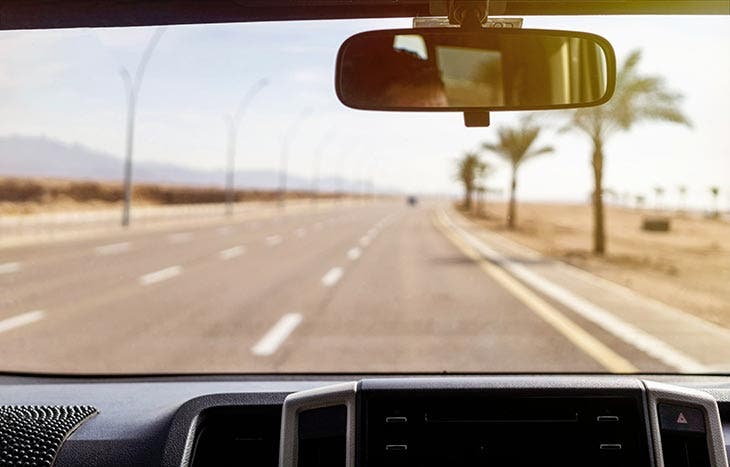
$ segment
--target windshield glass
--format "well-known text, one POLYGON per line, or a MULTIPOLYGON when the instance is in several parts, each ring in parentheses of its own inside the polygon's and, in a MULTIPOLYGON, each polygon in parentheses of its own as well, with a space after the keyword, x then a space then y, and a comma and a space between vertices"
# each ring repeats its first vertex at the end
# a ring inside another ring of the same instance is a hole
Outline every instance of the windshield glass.
POLYGON ((460 113, 371 112, 348 109, 337 100, 334 86, 335 58, 341 42, 354 33, 375 29, 411 27, 411 19, 297 22, 0 32, 0 370, 61 373, 368 372, 634 372, 727 373, 730 369, 730 77, 730 32, 727 17, 526 17, 523 27, 579 30, 605 36, 615 47, 618 72, 617 92, 607 105, 575 111, 492 112, 490 127, 466 128, 460 113))

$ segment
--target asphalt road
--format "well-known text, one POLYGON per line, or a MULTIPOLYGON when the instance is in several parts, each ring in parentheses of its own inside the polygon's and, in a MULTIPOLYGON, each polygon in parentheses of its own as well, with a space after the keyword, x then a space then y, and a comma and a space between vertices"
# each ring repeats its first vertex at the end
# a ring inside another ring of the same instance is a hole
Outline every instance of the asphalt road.
MULTIPOLYGON (((45 372, 114 373, 241 372, 426 372, 606 371, 607 367, 559 331, 509 288, 492 277, 449 238, 436 223, 433 206, 406 207, 402 202, 378 202, 213 225, 125 232, 52 244, 0 249, 0 369, 45 372)), ((662 368, 635 349, 617 344, 615 350, 642 370, 662 368)), ((596 339, 613 346, 611 340, 596 333, 596 339)))

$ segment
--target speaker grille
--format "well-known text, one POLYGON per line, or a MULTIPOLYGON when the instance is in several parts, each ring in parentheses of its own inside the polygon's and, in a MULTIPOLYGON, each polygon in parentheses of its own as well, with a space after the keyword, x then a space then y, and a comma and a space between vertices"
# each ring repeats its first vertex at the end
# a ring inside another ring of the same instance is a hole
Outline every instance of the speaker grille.
POLYGON ((62 444, 69 434, 89 417, 97 413, 96 408, 89 406, 0 406, 0 465, 51 466, 62 444))

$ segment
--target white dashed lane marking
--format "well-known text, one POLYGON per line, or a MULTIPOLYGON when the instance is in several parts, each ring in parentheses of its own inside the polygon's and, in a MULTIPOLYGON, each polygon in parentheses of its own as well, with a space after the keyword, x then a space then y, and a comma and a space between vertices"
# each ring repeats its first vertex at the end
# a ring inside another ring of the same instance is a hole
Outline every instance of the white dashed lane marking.
POLYGON ((288 313, 281 318, 251 349, 252 354, 260 356, 268 356, 273 354, 297 327, 303 319, 301 314, 297 313, 288 313))
POLYGON ((26 325, 31 324, 40 320, 45 316, 45 312, 41 310, 35 310, 11 317, 0 321, 0 333, 6 332, 26 325))
POLYGON ((180 233, 175 233, 168 236, 168 240, 172 243, 176 244, 183 243, 187 242, 191 240, 193 235, 189 232, 182 232, 180 233))
POLYGON ((237 257, 241 255, 245 252, 245 246, 236 246, 231 248, 226 249, 219 252, 219 257, 224 260, 228 260, 237 257))
POLYGON ((95 248, 95 253, 101 256, 106 256, 118 254, 129 251, 131 247, 131 242, 122 242, 113 244, 103 245, 95 248))
POLYGON ((371 238, 368 236, 364 236, 360 238, 359 243, 362 247, 367 247, 371 242, 371 238))
POLYGON ((168 280, 181 274, 182 272, 182 267, 177 265, 153 272, 140 276, 139 280, 140 284, 145 286, 157 283, 168 280))
POLYGON ((280 235, 273 235, 265 238, 265 241, 268 246, 275 246, 281 244, 284 238, 280 235))
POLYGON ((1 263, 0 266, 0 274, 7 274, 14 273, 19 271, 22 265, 18 262, 9 262, 7 263, 1 263))
POLYGON ((344 272, 343 268, 339 267, 334 267, 327 272, 321 279, 322 284, 327 287, 331 287, 335 285, 341 278, 344 272))
POLYGON ((360 248, 354 247, 347 252, 347 257, 351 260, 356 260, 361 256, 361 252, 360 248))

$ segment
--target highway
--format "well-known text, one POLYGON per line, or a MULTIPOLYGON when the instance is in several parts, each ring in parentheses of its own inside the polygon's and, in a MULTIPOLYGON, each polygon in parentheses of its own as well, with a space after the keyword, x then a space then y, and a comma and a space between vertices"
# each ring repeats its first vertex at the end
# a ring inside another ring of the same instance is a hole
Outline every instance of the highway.
POLYGON ((368 372, 539 372, 675 371, 665 363, 535 290, 496 264, 479 258, 444 219, 444 207, 427 203, 411 209, 399 200, 333 206, 220 222, 124 231, 60 242, 2 248, 0 257, 0 369, 32 372, 123 373, 368 372))

